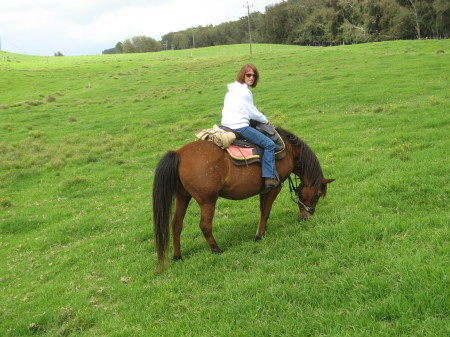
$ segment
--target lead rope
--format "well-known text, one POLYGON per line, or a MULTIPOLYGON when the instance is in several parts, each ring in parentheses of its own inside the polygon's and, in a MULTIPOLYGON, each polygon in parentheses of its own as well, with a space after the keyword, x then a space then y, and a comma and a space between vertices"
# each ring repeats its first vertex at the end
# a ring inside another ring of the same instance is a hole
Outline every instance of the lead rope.
POLYGON ((300 200, 297 194, 297 190, 299 185, 298 182, 298 178, 299 177, 295 176, 295 184, 291 177, 291 175, 289 175, 288 178, 290 194, 292 201, 298 204, 300 200))

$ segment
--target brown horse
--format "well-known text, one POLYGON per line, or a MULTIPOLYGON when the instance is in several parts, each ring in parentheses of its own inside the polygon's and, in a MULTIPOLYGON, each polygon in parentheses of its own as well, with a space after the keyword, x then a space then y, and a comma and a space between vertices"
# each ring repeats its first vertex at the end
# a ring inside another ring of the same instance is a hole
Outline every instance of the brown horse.
MULTIPOLYGON (((174 195, 176 200, 175 211, 172 223, 174 260, 181 260, 180 237, 183 227, 183 220, 190 201, 193 197, 199 205, 201 212, 200 227, 205 238, 213 253, 221 253, 212 232, 212 223, 216 202, 219 197, 236 200, 242 200, 260 193, 260 219, 256 234, 256 240, 260 240, 263 236, 273 203, 282 187, 261 195, 265 183, 261 177, 261 165, 257 163, 245 166, 237 166, 233 164, 227 152, 209 141, 198 140, 187 144, 176 151, 168 151, 160 161, 156 169, 153 186, 153 209, 154 233, 158 258, 158 269, 161 269, 166 259, 170 234, 169 225, 171 211, 174 195)), ((324 179, 318 159, 308 145, 296 136, 285 130, 277 127, 277 131, 284 141, 286 149, 286 156, 275 163, 281 181, 285 181, 289 176, 290 188, 293 184, 289 174, 294 173, 301 181, 300 186, 293 186, 295 193, 295 198, 300 210, 299 217, 305 219, 312 216, 319 198, 326 195, 327 185, 335 179, 324 179)))

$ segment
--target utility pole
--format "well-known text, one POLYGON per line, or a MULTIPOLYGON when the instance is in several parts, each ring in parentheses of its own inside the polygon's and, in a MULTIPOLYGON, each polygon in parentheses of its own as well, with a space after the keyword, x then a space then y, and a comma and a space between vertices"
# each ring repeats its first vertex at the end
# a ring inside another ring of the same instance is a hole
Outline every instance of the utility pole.
POLYGON ((253 7, 253 4, 251 5, 250 6, 247 0, 247 5, 243 5, 244 9, 245 7, 247 8, 248 20, 249 37, 250 45, 250 55, 252 55, 252 39, 251 34, 250 17, 250 10, 249 12, 250 7, 253 7))
POLYGON ((195 31, 193 26, 192 28, 192 33, 193 47, 195 50, 195 31))

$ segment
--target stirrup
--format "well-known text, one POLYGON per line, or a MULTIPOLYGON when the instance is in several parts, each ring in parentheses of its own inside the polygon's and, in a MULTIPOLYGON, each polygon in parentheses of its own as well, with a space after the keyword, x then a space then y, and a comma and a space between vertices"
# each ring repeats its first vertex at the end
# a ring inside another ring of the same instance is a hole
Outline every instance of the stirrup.
POLYGON ((269 192, 271 190, 276 189, 283 186, 283 185, 280 180, 277 173, 277 177, 275 178, 264 178, 267 179, 271 179, 277 182, 274 184, 267 184, 265 181, 265 186, 261 192, 261 194, 265 194, 269 192))

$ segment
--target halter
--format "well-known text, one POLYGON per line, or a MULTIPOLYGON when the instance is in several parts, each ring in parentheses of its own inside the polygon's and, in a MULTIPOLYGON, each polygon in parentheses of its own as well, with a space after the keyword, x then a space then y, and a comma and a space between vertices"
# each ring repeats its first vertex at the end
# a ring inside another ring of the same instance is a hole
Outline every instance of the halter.
POLYGON ((288 176, 289 186, 292 201, 303 208, 306 211, 312 215, 314 214, 315 210, 314 208, 303 203, 298 195, 297 190, 298 190, 300 186, 299 179, 296 175, 294 175, 295 179, 295 183, 292 179, 290 175, 288 176))

